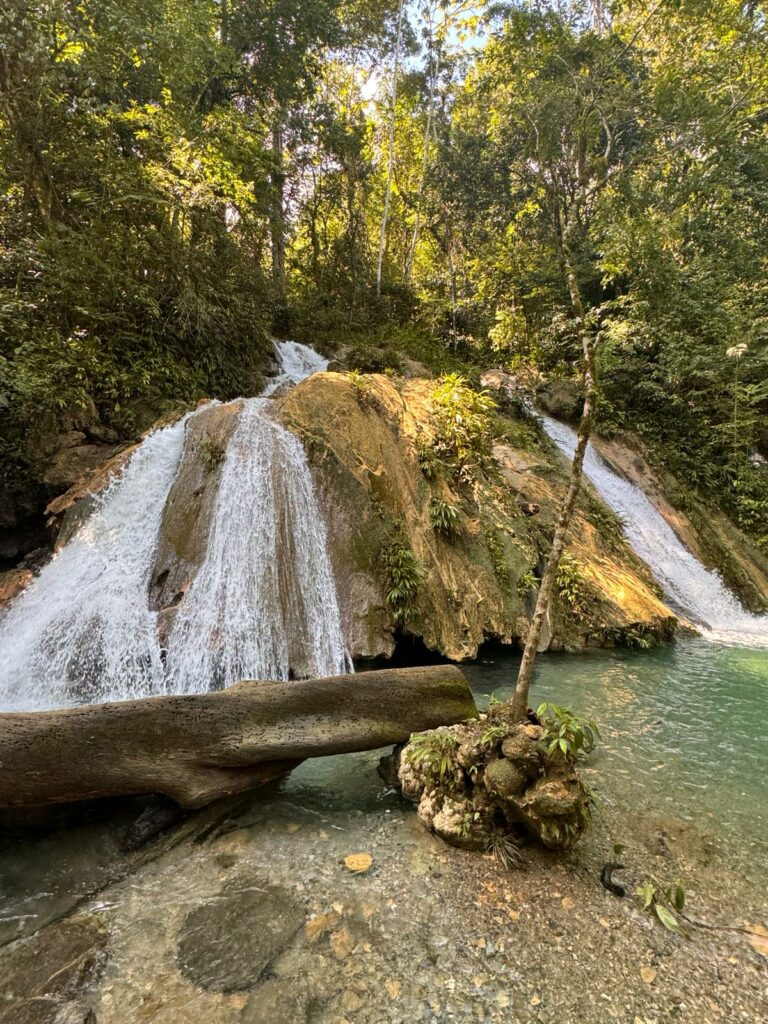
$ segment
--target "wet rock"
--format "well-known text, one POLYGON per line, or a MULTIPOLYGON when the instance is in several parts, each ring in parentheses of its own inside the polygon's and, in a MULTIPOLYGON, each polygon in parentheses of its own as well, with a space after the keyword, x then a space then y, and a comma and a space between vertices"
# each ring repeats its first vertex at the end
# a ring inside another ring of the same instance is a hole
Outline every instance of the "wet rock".
POLYGON ((519 794, 526 785, 527 778, 525 773, 515 764, 503 757, 494 759, 487 764, 485 771, 485 786, 490 794, 500 800, 504 800, 519 794))
POLYGON ((204 559, 224 454, 236 426, 242 406, 238 401, 205 408, 187 422, 182 460, 166 503, 150 585, 150 605, 157 610, 176 607, 204 559))
POLYGON ((244 1024, 307 1024, 312 1018, 312 1013, 318 1002, 310 981, 305 978, 270 979, 260 986, 252 996, 243 1011, 240 1020, 244 1024))
POLYGON ((121 851, 128 852, 137 850, 165 830, 179 823, 186 816, 184 811, 176 804, 169 800, 161 798, 153 798, 141 812, 135 821, 126 832, 121 844, 121 851))
POLYGON ((33 573, 28 570, 15 569, 0 573, 0 607, 10 601, 26 587, 30 583, 33 578, 33 573))
POLYGON ((98 976, 106 961, 107 930, 103 922, 94 915, 85 914, 67 918, 40 931, 30 938, 18 941, 0 952, 0 994, 6 998, 73 997, 98 976))
POLYGON ((29 939, 22 940, 4 949, 0 955, 0 1024, 95 1024, 96 1018, 91 1007, 76 997, 99 977, 106 961, 107 929, 95 915, 78 915, 49 926, 29 939))
POLYGON ((231 881, 218 896, 199 906, 188 914, 180 930, 177 953, 177 962, 182 973, 195 984, 205 989, 220 992, 232 992, 255 988, 272 962, 289 946, 305 921, 305 910, 287 889, 270 884, 259 878, 242 876, 231 881))
POLYGON ((39 998, 30 1000, 11 1000, 0 1004, 0 1024, 97 1024, 97 1018, 92 1008, 82 1003, 63 1003, 54 999, 39 998))

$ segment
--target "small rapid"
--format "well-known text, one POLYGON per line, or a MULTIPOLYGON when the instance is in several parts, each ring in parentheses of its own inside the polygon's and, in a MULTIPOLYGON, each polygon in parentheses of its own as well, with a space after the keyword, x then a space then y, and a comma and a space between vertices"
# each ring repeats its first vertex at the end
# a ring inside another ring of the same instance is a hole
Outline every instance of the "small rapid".
POLYGON ((30 710, 220 688, 242 679, 287 679, 291 677, 338 674, 350 671, 323 522, 304 451, 298 440, 271 417, 268 395, 327 367, 327 360, 297 342, 276 342, 280 371, 258 399, 245 399, 224 462, 204 560, 176 614, 166 651, 158 635, 158 612, 150 607, 149 587, 165 505, 183 456, 186 422, 201 410, 147 436, 120 472, 96 498, 88 518, 0 619, 0 710, 30 710))
MULTIPOLYGON (((756 616, 745 611, 736 598, 725 586, 717 573, 708 569, 688 550, 668 523, 641 489, 615 472, 590 445, 587 449, 584 462, 584 473, 609 507, 621 517, 627 539, 634 550, 647 564, 662 587, 670 604, 700 628, 704 637, 721 643, 757 647, 768 647, 768 616, 756 616)), ((576 446, 576 434, 571 427, 544 414, 536 413, 544 429, 562 453, 572 459, 576 446)))

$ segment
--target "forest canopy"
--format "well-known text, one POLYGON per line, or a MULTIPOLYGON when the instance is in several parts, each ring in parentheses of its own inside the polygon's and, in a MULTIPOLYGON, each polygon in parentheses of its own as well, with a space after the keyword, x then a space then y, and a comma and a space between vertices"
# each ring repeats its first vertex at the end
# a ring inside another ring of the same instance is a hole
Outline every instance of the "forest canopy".
POLYGON ((765 4, 759 0, 624 0, 584 3, 357 0, 9 0, 0 13, 0 473, 10 492, 38 479, 41 436, 84 424, 95 436, 128 439, 173 403, 256 392, 271 357, 270 331, 325 345, 346 341, 362 370, 384 369, 409 354, 437 369, 497 364, 524 375, 573 378, 581 358, 563 266, 562 231, 595 339, 601 388, 598 429, 637 431, 686 488, 717 500, 768 550, 768 148, 768 45, 765 4))

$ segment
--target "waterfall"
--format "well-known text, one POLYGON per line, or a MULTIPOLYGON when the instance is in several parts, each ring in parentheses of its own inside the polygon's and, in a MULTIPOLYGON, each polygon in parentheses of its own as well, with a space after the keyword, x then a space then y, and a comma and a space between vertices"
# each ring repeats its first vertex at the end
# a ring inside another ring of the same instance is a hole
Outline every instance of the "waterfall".
POLYGON ((305 676, 341 674, 349 669, 332 571, 327 552, 325 526, 317 503, 305 451, 296 438, 268 416, 269 399, 259 398, 246 401, 225 457, 204 561, 193 580, 177 614, 169 640, 167 662, 171 692, 201 692, 243 679, 287 679, 290 671, 305 676))
POLYGON ((280 368, 280 373, 270 380, 262 393, 263 397, 270 396, 285 384, 295 384, 317 372, 324 372, 328 366, 328 360, 309 347, 293 341, 275 341, 274 344, 280 368))
MULTIPOLYGON (((768 647, 768 616, 756 616, 745 611, 735 597, 725 586, 717 573, 704 567, 685 546, 671 527, 641 489, 613 471, 592 447, 588 446, 584 463, 584 473, 608 506, 622 518, 626 537, 635 552, 646 562, 663 589, 670 604, 699 627, 705 637, 720 642, 745 646, 768 647)), ((537 413, 543 428, 561 451, 570 459, 576 448, 576 433, 567 425, 541 413, 537 413)))
MULTIPOLYGON (((302 444, 270 417, 268 399, 246 399, 222 466, 220 485, 205 558, 177 613, 165 658, 157 632, 158 613, 149 607, 148 591, 165 504, 182 458, 187 417, 146 437, 119 474, 96 499, 89 517, 32 582, 9 606, 0 622, 0 709, 15 710, 66 706, 90 702, 130 699, 171 692, 201 692, 243 679, 286 679, 294 675, 336 674, 351 670, 345 647, 323 523, 302 444)), ((327 360, 295 341, 275 343, 281 373, 266 386, 265 395, 327 367, 327 360)))
POLYGON ((121 473, 97 498, 90 516, 22 594, 17 597, 0 623, 0 705, 4 710, 40 708, 145 696, 164 692, 164 672, 156 629, 157 614, 149 609, 147 592, 162 512, 181 457, 184 438, 184 419, 152 434, 139 446, 121 473))

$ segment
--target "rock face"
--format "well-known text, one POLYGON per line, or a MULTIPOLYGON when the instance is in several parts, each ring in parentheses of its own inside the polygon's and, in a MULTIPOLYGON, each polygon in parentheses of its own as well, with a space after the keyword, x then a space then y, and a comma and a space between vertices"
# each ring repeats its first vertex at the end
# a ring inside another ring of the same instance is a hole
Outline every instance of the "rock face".
POLYGON ((211 519, 226 448, 237 424, 242 403, 232 402, 222 405, 212 405, 203 409, 187 422, 183 455, 176 478, 167 499, 150 586, 150 606, 158 611, 167 610, 161 621, 167 630, 173 610, 185 593, 194 575, 204 560, 211 519))
MULTIPOLYGON (((391 654, 397 627, 423 640, 427 647, 454 659, 471 658, 487 637, 510 643, 524 636, 530 619, 535 589, 566 478, 564 465, 528 419, 502 420, 489 466, 458 476, 442 469, 426 475, 419 462, 435 444, 434 381, 393 379, 383 375, 366 375, 363 383, 351 376, 326 372, 304 381, 279 401, 279 414, 284 424, 298 435, 307 449, 329 530, 329 541, 346 637, 355 658, 391 654), (397 565, 410 555, 416 565, 416 592, 404 615, 390 595, 397 565), (456 526, 450 530, 436 528, 434 510, 447 505, 456 511, 456 526)), ((578 571, 581 596, 555 600, 544 646, 572 648, 672 635, 675 618, 659 597, 647 568, 635 557, 616 529, 602 530, 600 516, 611 517, 594 496, 587 494, 579 507, 568 550, 578 571)))

